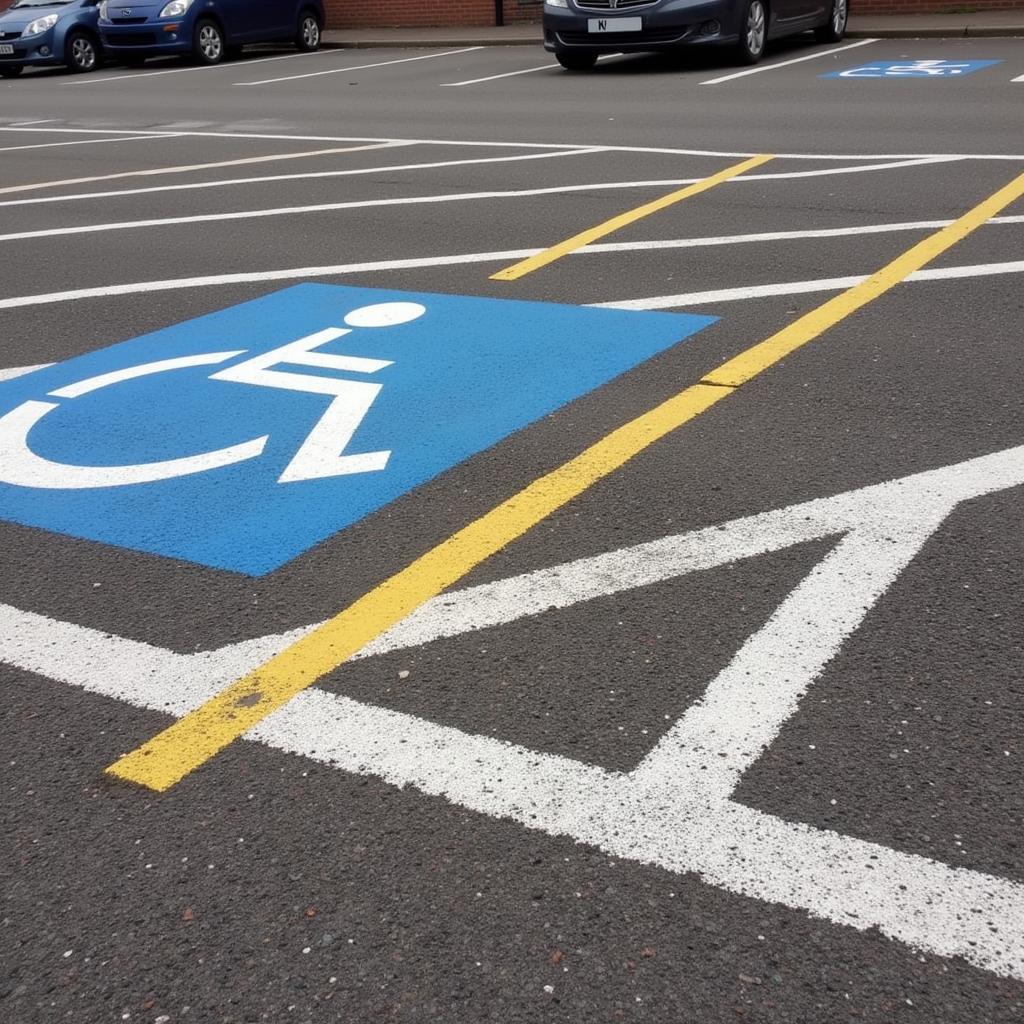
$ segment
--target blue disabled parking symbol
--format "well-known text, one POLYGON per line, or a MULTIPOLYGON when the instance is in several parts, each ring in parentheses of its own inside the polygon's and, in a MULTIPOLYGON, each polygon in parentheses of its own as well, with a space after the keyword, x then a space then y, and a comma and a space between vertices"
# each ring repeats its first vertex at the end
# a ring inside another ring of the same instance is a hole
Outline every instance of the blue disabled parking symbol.
POLYGON ((703 328, 715 318, 312 284, 304 284, 39 370, 0 385, 0 518, 81 538, 253 575, 263 575, 419 485, 703 328))
POLYGON ((891 62, 876 62, 841 71, 834 71, 820 75, 821 78, 859 79, 864 78, 917 78, 960 77, 1002 62, 998 60, 950 61, 939 59, 923 59, 891 62))

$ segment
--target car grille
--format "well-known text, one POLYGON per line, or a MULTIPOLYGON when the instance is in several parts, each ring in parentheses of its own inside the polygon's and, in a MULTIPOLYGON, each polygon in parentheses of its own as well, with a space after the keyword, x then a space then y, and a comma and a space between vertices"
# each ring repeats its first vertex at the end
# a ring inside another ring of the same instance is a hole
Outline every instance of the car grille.
POLYGON ((109 43, 115 46, 141 46, 152 45, 156 43, 156 37, 154 33, 144 32, 135 32, 133 33, 118 33, 108 37, 109 43))
POLYGON ((114 24, 143 24, 147 21, 147 17, 122 17, 120 18, 115 18, 111 19, 114 24))
POLYGON ((645 44, 670 42, 683 39, 688 33, 688 28, 673 28, 669 29, 647 29, 641 32, 614 33, 610 32, 598 33, 562 31, 557 33, 559 40, 567 45, 580 45, 633 44, 641 47, 645 44))
POLYGON ((21 31, 5 32, 0 31, 0 41, 7 41, 20 38, 21 34, 21 31))
POLYGON ((622 10, 639 8, 653 5, 658 0, 576 0, 576 7, 585 10, 622 10))
POLYGON ((0 55, 0 62, 13 60, 22 59, 26 56, 27 50, 23 48, 15 48, 13 54, 8 54, 0 55))

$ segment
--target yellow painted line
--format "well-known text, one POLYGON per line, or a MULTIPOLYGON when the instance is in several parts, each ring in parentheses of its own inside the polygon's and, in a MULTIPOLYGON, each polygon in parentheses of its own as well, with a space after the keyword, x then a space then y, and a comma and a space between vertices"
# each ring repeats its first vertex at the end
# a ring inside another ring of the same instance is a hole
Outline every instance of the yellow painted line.
POLYGON ((491 275, 490 280, 514 281, 624 227, 689 197, 702 193, 772 159, 772 155, 758 155, 721 171, 713 175, 601 223, 491 275))
MULTIPOLYGON (((405 143, 388 142, 364 145, 340 147, 293 153, 275 154, 221 161, 186 165, 176 165, 108 174, 4 187, 0 188, 0 195, 43 189, 70 186, 129 178, 178 174, 259 163, 292 160, 374 149, 391 148, 405 143)), ((177 137, 177 136, 145 136, 142 141, 177 137)), ((100 141, 127 141, 126 140, 87 140, 91 142, 100 141)))
POLYGON ((970 211, 903 254, 868 279, 798 319, 794 323, 718 367, 699 382, 620 427, 451 536, 316 629, 106 769, 110 775, 159 791, 166 790, 281 706, 429 600, 449 588, 473 568, 661 438, 696 417, 745 383, 928 263, 1024 194, 1024 173, 970 211))

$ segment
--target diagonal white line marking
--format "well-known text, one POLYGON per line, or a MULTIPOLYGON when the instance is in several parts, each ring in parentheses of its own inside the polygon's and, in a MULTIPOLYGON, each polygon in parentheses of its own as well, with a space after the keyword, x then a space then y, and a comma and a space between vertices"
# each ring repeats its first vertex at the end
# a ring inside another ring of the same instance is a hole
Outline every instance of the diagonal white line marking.
POLYGON ((701 82, 700 85, 715 85, 754 74, 771 71, 783 67, 815 59, 874 43, 880 40, 872 38, 866 38, 847 45, 821 51, 817 51, 792 59, 762 65, 701 82))
MULTIPOLYGON (((555 62, 544 65, 468 80, 452 83, 442 83, 440 87, 459 87, 487 82, 545 70, 561 70, 561 66, 555 62)), ((621 54, 604 54, 596 58, 600 61, 620 56, 621 54)))
POLYGON ((465 53, 483 49, 480 45, 453 50, 385 61, 303 74, 249 82, 239 82, 233 84, 247 86, 264 85, 292 81, 325 75, 369 69, 443 57, 465 53))

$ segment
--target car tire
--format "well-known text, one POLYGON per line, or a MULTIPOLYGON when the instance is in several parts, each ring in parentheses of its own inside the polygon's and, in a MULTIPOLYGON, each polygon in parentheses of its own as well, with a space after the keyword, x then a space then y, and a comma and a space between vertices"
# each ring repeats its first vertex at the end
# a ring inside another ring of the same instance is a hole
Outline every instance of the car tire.
POLYGON ((744 64, 754 64, 760 62, 766 48, 769 11, 765 0, 747 0, 744 5, 739 27, 739 39, 736 50, 737 59, 744 64))
POLYGON ((556 61, 565 69, 571 71, 589 71, 595 66, 597 58, 596 53, 583 51, 565 50, 555 50, 556 61))
POLYGON ((833 0, 827 22, 822 26, 815 29, 815 35, 818 41, 824 43, 833 43, 841 41, 845 36, 848 18, 848 0, 833 0))
POLYGON ((321 27, 318 19, 313 11, 307 9, 300 13, 295 40, 295 45, 300 52, 314 52, 319 49, 321 40, 321 27))
POLYGON ((24 69, 22 65, 13 65, 4 67, 0 66, 0 78, 13 78, 18 76, 22 73, 24 69))
POLYGON ((94 37, 85 32, 77 31, 69 34, 65 44, 65 64, 71 72, 80 74, 94 71, 100 63, 101 53, 99 44, 94 37))
POLYGON ((225 56, 226 49, 223 31, 217 23, 207 18, 201 18, 194 29, 192 56, 194 63, 206 66, 213 66, 222 62, 225 56))

